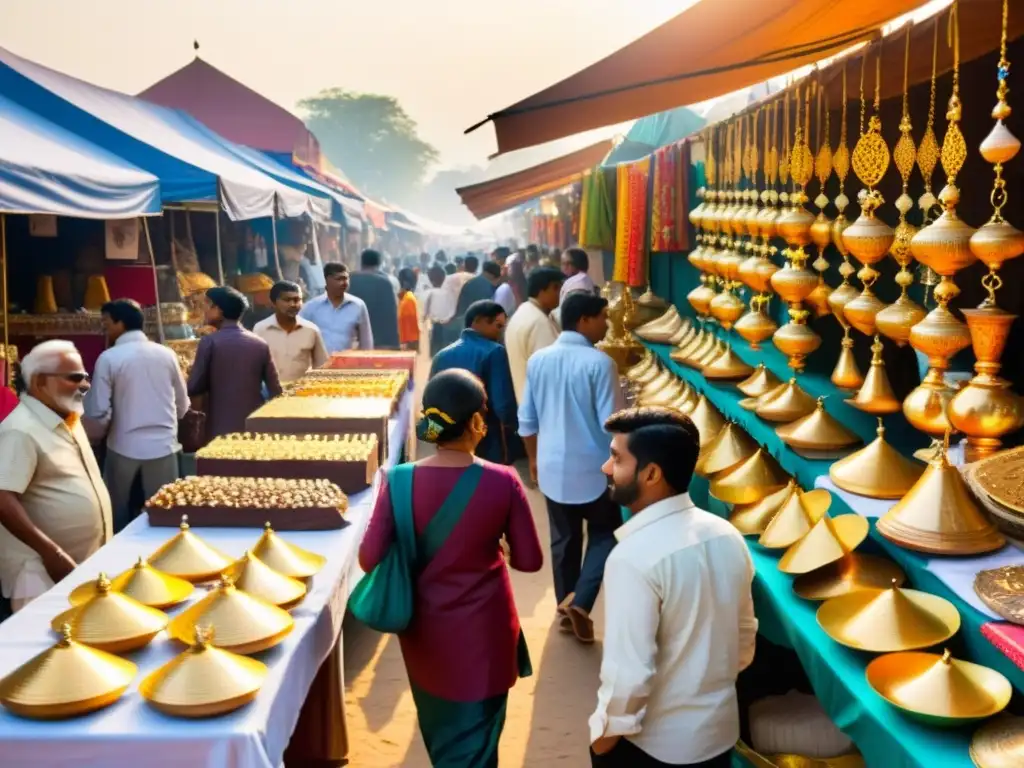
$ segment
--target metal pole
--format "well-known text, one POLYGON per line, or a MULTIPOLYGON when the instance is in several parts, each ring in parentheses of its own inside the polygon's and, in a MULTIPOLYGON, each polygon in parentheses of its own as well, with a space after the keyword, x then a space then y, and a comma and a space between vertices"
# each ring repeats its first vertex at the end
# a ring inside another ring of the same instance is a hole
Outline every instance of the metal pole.
POLYGON ((225 285, 225 278, 222 257, 221 235, 220 226, 220 212, 219 207, 215 212, 216 249, 217 263, 219 282, 221 286, 225 285))
POLYGON ((9 350, 9 317, 8 294, 7 256, 6 239, 6 217, 5 213, 0 213, 0 304, 2 304, 3 332, 4 384, 13 389, 13 364, 9 350))
POLYGON ((155 254, 152 243, 150 231, 147 217, 142 217, 143 224, 147 245, 150 255, 155 296, 155 304, 158 335, 158 339, 161 344, 164 344, 166 340, 162 318, 162 310, 159 291, 159 282, 155 254))
POLYGON ((283 280, 283 276, 278 249, 278 240, 276 232, 276 218, 272 220, 272 233, 273 243, 274 263, 277 281, 283 280))

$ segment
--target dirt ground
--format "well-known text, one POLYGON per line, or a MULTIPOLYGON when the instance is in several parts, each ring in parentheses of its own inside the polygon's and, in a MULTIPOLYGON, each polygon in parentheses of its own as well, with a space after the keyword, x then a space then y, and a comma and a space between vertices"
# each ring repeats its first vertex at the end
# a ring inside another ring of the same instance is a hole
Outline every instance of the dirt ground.
MULTIPOLYGON (((510 693, 507 721, 501 743, 500 763, 503 768, 583 768, 589 765, 587 719, 595 704, 601 651, 602 601, 597 602, 594 617, 599 640, 589 648, 558 632, 554 620, 556 606, 549 562, 536 574, 511 573, 519 614, 526 635, 535 672, 532 677, 521 680, 510 693)), ((358 768, 429 768, 429 762, 418 731, 413 703, 397 640, 391 636, 379 634, 349 619, 344 628, 346 696, 351 767, 358 768)), ((547 553, 549 530, 543 497, 535 490, 528 491, 539 533, 547 553)), ((429 370, 429 360, 423 354, 417 378, 417 396, 429 370)))

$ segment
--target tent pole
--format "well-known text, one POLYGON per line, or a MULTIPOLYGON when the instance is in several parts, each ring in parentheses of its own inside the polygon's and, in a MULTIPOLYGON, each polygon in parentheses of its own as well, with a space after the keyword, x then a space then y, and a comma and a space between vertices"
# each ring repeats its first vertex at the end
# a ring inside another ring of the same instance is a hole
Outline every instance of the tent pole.
POLYGON ((143 225, 147 244, 151 260, 153 283, 155 295, 155 305, 158 335, 158 339, 161 344, 165 344, 166 340, 162 318, 162 309, 159 292, 159 282, 155 254, 152 243, 151 235, 147 217, 142 217, 143 225))
POLYGON ((273 248, 276 277, 278 281, 283 280, 283 275, 278 248, 278 240, 276 230, 276 217, 272 219, 272 228, 273 248))
POLYGON ((225 286, 225 278, 222 257, 221 235, 220 226, 220 213, 219 206, 215 213, 216 250, 219 285, 225 286))
POLYGON ((3 332, 3 345, 2 349, 4 364, 4 385, 13 389, 13 361, 10 354, 9 337, 8 275, 7 264, 6 229, 6 217, 5 213, 0 213, 0 304, 2 304, 3 332))

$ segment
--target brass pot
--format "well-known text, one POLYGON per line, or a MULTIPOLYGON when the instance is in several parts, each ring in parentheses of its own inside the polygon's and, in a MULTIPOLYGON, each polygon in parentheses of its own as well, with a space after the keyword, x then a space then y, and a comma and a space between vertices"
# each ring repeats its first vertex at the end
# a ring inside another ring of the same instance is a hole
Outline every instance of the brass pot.
POLYGON ((926 310, 911 299, 907 294, 902 293, 894 303, 879 311, 875 317, 875 324, 878 332, 897 343, 902 348, 909 340, 912 327, 922 321, 926 315, 926 310))
POLYGON ((705 316, 709 314, 709 308, 711 300, 715 298, 716 292, 705 283, 688 292, 687 299, 698 315, 705 316))
POLYGON ((780 213, 775 207, 770 206, 761 210, 758 215, 759 231, 760 235, 766 242, 777 235, 777 223, 780 213))
POLYGON ((849 252, 843 240, 843 233, 850 227, 850 222, 842 212, 836 218, 831 224, 831 229, 832 241, 836 246, 841 255, 845 257, 849 252))
POLYGON ((919 386, 904 399, 902 409, 905 417, 912 426, 930 436, 940 437, 952 428, 947 416, 947 408, 954 394, 953 390, 945 384, 941 369, 930 368, 919 386))
POLYGON ((876 263, 885 257, 894 241, 895 235, 894 230, 874 215, 873 210, 865 208, 860 216, 842 232, 842 240, 849 253, 862 263, 868 265, 876 263))
POLYGON ((845 317, 845 306, 861 294, 856 287, 845 281, 830 293, 828 300, 829 306, 833 314, 843 327, 847 327, 848 323, 845 317))
POLYGON ((766 293, 772 291, 772 276, 780 270, 779 266, 766 257, 763 256, 759 258, 754 270, 755 275, 752 281, 752 287, 762 293, 766 293))
POLYGON ((909 339, 912 346, 917 350, 928 356, 930 366, 944 369, 950 358, 971 344, 969 329, 961 322, 944 306, 940 305, 928 313, 924 319, 911 328, 909 339))
POLYGON ((970 237, 969 244, 971 252, 991 269, 998 270, 1005 261, 1015 258, 1024 252, 1024 234, 1003 219, 989 221, 980 228, 970 237))
POLYGON ((814 217, 805 209, 801 205, 790 209, 781 215, 777 221, 778 234, 790 245, 796 247, 802 247, 808 245, 811 241, 811 227, 814 222, 814 217))
POLYGON ((773 336, 773 343, 779 351, 788 356, 790 366, 797 370, 803 369, 803 359, 815 351, 821 344, 821 337, 805 324, 801 323, 790 322, 777 330, 773 336))
POLYGON ((729 290, 721 292, 709 302, 709 313, 717 319, 726 330, 730 329, 735 322, 741 317, 746 308, 742 301, 729 290))
POLYGON ((865 286, 861 293, 843 306, 842 313, 845 321, 866 336, 873 336, 876 331, 876 317, 886 306, 873 292, 869 286, 865 286))
POLYGON ((785 267, 775 272, 770 279, 772 287, 777 294, 785 301, 790 304, 800 303, 814 290, 818 282, 818 278, 815 273, 805 268, 795 268, 788 263, 785 267))
POLYGON ((970 241, 975 230, 959 219, 955 207, 959 200, 959 191, 955 186, 947 185, 940 194, 940 199, 946 209, 933 223, 919 231, 911 240, 911 251, 915 259, 940 275, 948 277, 974 262, 977 257, 971 252, 970 241))
POLYGON ((779 326, 760 309, 751 309, 738 320, 733 327, 736 332, 746 341, 750 344, 752 349, 759 349, 761 343, 772 337, 779 326))
POLYGON ((820 250, 824 250, 831 242, 832 234, 832 222, 825 216, 823 212, 819 212, 810 228, 810 234, 811 240, 820 250))

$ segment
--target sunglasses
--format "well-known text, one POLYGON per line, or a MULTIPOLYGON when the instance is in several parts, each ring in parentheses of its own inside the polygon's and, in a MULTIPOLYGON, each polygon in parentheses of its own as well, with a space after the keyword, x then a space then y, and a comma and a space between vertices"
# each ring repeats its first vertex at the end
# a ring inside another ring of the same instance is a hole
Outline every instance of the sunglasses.
POLYGON ((41 375, 60 378, 71 383, 80 384, 84 382, 88 383, 91 379, 90 374, 82 372, 80 373, 70 373, 66 374, 46 373, 41 375))

